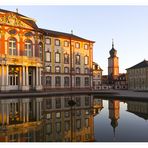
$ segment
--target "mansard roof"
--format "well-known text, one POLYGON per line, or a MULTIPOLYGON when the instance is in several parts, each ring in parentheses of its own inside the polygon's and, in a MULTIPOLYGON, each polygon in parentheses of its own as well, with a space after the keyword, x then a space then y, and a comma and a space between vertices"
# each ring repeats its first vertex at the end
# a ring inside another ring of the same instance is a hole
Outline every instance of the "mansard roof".
POLYGON ((148 67, 148 61, 145 60, 141 62, 125 70, 134 69, 143 68, 148 67))
POLYGON ((40 28, 45 34, 46 35, 48 35, 54 37, 58 37, 56 38, 60 37, 58 38, 62 37, 67 39, 71 39, 76 40, 89 42, 94 43, 96 42, 86 39, 82 38, 73 34, 67 33, 56 31, 46 29, 40 28))
POLYGON ((38 27, 35 21, 34 19, 33 21, 33 19, 18 13, 19 12, 7 11, 9 10, 0 9, 0 12, 5 13, 12 13, 20 17, 20 18, 23 22, 27 24, 33 28, 38 29, 38 27))

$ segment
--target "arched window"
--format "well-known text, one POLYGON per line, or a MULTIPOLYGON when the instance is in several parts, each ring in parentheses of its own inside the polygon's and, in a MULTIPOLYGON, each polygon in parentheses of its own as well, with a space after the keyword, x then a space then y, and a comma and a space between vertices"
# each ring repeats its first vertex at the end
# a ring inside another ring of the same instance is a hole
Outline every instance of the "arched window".
POLYGON ((33 55, 33 48, 32 41, 30 40, 26 40, 25 43, 25 56, 32 57, 33 55))
POLYGON ((85 56, 84 59, 84 64, 87 65, 89 64, 89 61, 88 56, 85 56))
POLYGON ((9 55, 17 55, 17 48, 16 39, 14 38, 10 38, 8 42, 9 42, 9 55))
POLYGON ((39 56, 42 61, 43 58, 43 45, 40 41, 39 46, 39 56))
POLYGON ((65 53, 64 56, 64 64, 69 64, 69 54, 65 53))
POLYGON ((60 54, 61 53, 57 52, 55 54, 55 61, 56 63, 60 63, 60 54))
POLYGON ((80 72, 80 68, 78 66, 76 69, 76 73, 79 74, 80 72))

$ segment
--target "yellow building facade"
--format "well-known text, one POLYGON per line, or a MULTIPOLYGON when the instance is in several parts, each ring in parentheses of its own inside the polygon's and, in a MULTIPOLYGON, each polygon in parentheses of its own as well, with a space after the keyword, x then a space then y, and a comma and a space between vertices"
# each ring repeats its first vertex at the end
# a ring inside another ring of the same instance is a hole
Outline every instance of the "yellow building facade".
POLYGON ((84 39, 72 34, 65 33, 54 31, 42 29, 44 33, 45 43, 44 62, 43 81, 43 85, 44 89, 81 89, 91 89, 92 85, 93 73, 92 69, 93 65, 93 43, 95 42, 88 40, 84 39))

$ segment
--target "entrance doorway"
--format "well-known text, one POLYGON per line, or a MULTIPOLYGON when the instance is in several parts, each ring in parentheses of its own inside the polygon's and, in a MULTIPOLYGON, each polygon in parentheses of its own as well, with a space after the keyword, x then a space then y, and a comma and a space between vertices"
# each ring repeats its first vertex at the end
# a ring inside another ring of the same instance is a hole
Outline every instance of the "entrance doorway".
POLYGON ((16 66, 10 66, 9 69, 9 74, 8 81, 10 88, 10 90, 18 90, 19 80, 19 72, 20 68, 16 66))

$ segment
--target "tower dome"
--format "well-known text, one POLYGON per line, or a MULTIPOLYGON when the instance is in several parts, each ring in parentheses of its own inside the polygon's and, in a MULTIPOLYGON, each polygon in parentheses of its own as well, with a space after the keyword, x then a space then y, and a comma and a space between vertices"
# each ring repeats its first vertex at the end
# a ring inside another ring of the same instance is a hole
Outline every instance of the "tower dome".
POLYGON ((111 57, 115 57, 117 55, 117 51, 114 47, 114 42, 112 38, 112 48, 109 52, 111 57))

